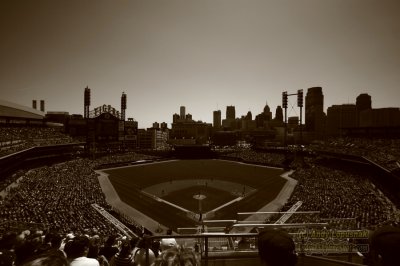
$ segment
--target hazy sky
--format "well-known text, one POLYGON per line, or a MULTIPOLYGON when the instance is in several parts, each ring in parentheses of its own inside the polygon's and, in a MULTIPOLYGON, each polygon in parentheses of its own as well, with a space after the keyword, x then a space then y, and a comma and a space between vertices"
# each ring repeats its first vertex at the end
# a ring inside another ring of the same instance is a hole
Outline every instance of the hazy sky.
MULTIPOLYGON (((181 0, 101 1, 97 0, 57 1, 30 1, 2 0, 0 4, 0 99, 30 106, 33 99, 46 100, 46 111, 65 111, 83 114, 83 92, 86 85, 92 89, 92 108, 108 103, 119 110, 122 91, 127 94, 127 117, 132 117, 139 121, 139 127, 149 127, 154 121, 171 123, 173 113, 178 113, 181 105, 197 120, 212 122, 212 111, 220 109, 224 118, 227 105, 235 105, 237 117, 252 111, 253 117, 261 111, 267 101, 274 114, 277 105, 281 105, 281 93, 285 90, 291 93, 314 86, 322 86, 325 99, 324 110, 333 104, 354 103, 358 94, 366 92, 372 96, 373 107, 400 107, 400 0, 370 0, 275 0, 181 0)), ((288 108, 289 116, 299 115, 298 108, 288 108)), ((295 106, 297 100, 293 97, 288 101, 295 106)))

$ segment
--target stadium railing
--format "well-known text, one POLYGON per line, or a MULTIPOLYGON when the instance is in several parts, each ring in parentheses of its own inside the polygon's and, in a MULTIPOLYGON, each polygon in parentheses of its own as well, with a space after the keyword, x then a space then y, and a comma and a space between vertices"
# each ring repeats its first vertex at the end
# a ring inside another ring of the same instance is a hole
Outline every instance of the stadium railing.
MULTIPOLYGON (((216 233, 201 233, 203 234, 169 235, 145 236, 145 242, 150 249, 152 241, 159 241, 164 238, 169 238, 173 237, 180 246, 192 249, 200 254, 202 265, 207 266, 211 265, 216 266, 233 266, 240 265, 244 266, 251 265, 262 265, 258 256, 257 241, 258 233, 236 233, 232 234, 216 233), (247 248, 239 248, 237 244, 237 239, 247 238, 249 245, 247 248)), ((349 265, 358 266, 362 265, 363 258, 357 250, 354 245, 350 245, 351 248, 347 251, 341 251, 334 253, 316 248, 312 250, 302 247, 302 241, 295 240, 296 247, 296 251, 298 255, 298 261, 297 265, 322 266, 334 266, 349 265)), ((149 253, 147 251, 146 256, 147 265, 150 265, 149 253)))

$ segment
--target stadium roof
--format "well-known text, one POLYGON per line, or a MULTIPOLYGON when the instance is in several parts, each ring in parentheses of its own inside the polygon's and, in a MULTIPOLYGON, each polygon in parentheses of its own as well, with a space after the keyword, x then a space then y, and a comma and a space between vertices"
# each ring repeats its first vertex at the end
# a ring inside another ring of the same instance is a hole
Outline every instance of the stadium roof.
POLYGON ((18 118, 39 119, 43 119, 45 114, 45 113, 35 109, 24 106, 6 101, 0 99, 0 117, 13 117, 18 118))

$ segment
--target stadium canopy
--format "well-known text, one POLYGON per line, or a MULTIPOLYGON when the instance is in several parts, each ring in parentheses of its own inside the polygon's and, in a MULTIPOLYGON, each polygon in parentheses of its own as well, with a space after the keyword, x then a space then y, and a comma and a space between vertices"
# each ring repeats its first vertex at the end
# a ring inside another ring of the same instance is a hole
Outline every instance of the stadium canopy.
POLYGON ((20 118, 29 119, 44 119, 44 117, 45 113, 35 109, 24 106, 6 101, 0 99, 0 117, 20 118))

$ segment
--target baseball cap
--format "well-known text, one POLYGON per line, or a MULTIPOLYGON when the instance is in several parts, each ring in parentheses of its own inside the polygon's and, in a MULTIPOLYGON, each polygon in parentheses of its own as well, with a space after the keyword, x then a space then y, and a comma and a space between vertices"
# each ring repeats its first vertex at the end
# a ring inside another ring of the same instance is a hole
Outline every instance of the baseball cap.
POLYGON ((160 243, 160 247, 162 251, 173 247, 177 247, 177 243, 175 239, 176 238, 163 238, 160 243))

